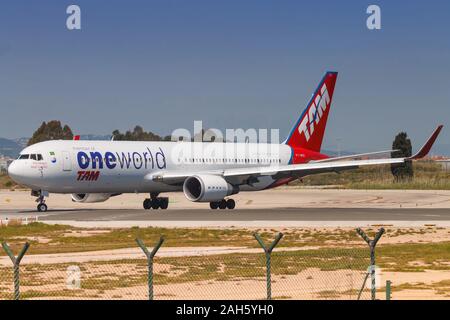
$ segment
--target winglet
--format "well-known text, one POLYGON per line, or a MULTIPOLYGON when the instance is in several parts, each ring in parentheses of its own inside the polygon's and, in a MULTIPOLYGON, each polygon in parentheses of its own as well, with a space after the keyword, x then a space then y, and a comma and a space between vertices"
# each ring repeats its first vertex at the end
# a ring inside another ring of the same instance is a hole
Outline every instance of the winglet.
POLYGON ((411 160, 415 160, 420 159, 426 156, 429 152, 434 143, 443 127, 443 125, 439 125, 427 141, 418 152, 414 155, 406 159, 411 160))

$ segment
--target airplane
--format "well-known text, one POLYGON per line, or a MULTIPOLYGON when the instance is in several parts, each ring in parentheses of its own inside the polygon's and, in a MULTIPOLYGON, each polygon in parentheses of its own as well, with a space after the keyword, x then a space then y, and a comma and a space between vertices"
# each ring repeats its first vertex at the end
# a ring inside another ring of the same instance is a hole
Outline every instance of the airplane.
POLYGON ((45 199, 50 193, 71 194, 72 200, 78 203, 92 203, 106 201, 111 197, 126 193, 145 193, 151 196, 143 201, 143 209, 168 209, 169 197, 159 197, 160 193, 183 192, 186 198, 193 202, 209 202, 211 209, 234 209, 236 204, 230 196, 240 192, 257 191, 277 187, 309 175, 355 169, 363 166, 393 164, 399 164, 419 159, 427 155, 440 132, 443 126, 438 126, 423 147, 414 156, 403 158, 375 158, 392 150, 336 157, 330 157, 320 152, 337 78, 338 72, 327 72, 323 77, 309 102, 294 125, 289 135, 282 144, 249 143, 172 141, 168 142, 53 140, 37 143, 24 149, 8 169, 9 176, 17 183, 29 187, 33 196, 37 197, 37 211, 46 212, 48 208, 45 199))

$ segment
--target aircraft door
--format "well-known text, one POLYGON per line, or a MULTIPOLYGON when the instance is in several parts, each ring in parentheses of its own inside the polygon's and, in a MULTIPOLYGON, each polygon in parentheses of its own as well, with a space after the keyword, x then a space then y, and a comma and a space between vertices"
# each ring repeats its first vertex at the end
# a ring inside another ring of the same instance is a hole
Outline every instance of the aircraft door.
POLYGON ((63 171, 70 171, 72 170, 72 166, 70 154, 68 151, 63 151, 62 153, 63 171))

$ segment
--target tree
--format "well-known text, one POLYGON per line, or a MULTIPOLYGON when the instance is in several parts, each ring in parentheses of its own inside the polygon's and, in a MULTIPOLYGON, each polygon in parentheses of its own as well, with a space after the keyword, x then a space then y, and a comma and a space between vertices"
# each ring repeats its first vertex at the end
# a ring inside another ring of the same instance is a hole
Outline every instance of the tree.
MULTIPOLYGON (((412 145, 410 140, 408 137, 406 132, 400 132, 395 138, 392 145, 392 149, 397 151, 392 152, 391 157, 393 158, 406 157, 410 157, 412 154, 412 145)), ((413 175, 413 168, 411 160, 401 164, 391 164, 391 171, 396 181, 408 179, 408 180, 412 179, 413 175)))
POLYGON ((162 137, 149 131, 149 132, 144 131, 142 127, 140 126, 135 126, 135 128, 131 131, 127 131, 123 134, 118 130, 114 130, 112 133, 114 140, 120 141, 124 140, 129 141, 170 141, 172 137, 168 136, 162 137))
POLYGON ((39 128, 33 133, 33 135, 28 142, 28 146, 36 143, 44 141, 61 139, 64 140, 69 140, 73 139, 73 135, 72 131, 68 125, 62 127, 61 122, 56 120, 52 120, 47 123, 43 122, 39 128))

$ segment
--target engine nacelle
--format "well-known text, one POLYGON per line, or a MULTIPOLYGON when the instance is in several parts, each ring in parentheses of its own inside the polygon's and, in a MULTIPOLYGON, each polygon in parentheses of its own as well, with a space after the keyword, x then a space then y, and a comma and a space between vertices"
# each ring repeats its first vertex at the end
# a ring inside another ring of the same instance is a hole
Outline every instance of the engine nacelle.
POLYGON ((86 194, 72 194, 72 199, 74 202, 83 203, 92 203, 103 202, 107 200, 111 197, 111 194, 99 193, 88 193, 86 194))
POLYGON ((187 178, 184 182, 183 187, 183 191, 187 199, 194 202, 208 202, 219 201, 230 195, 235 194, 239 192, 239 188, 235 187, 228 183, 225 179, 220 176, 212 175, 196 175, 187 178))

